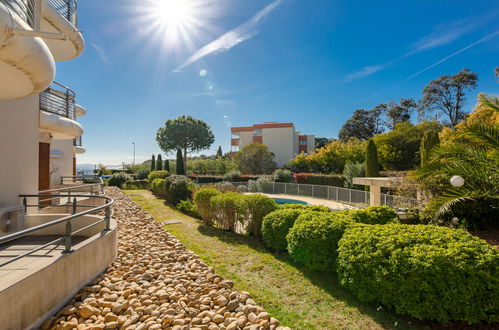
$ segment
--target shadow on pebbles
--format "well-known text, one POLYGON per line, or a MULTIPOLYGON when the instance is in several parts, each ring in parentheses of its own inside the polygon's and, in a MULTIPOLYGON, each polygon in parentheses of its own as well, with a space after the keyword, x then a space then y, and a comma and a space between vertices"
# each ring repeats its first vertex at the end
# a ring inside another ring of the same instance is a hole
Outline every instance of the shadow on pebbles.
POLYGON ((249 330, 264 329, 290 329, 279 325, 278 321, 257 305, 248 292, 232 290, 234 283, 219 276, 195 254, 187 249, 127 195, 123 194, 118 188, 107 187, 104 192, 115 200, 113 218, 118 222, 118 251, 116 259, 106 272, 80 290, 66 306, 42 325, 42 329, 170 329, 178 330, 195 329, 211 330, 222 329, 230 330, 239 329, 249 330))

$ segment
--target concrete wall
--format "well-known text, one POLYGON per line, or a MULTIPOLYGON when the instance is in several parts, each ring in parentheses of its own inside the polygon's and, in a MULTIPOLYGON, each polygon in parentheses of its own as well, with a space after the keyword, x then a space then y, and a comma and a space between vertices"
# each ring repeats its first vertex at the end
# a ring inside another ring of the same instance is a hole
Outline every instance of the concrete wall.
POLYGON ((307 135, 307 153, 310 154, 315 152, 315 136, 313 135, 307 135))
POLYGON ((270 151, 274 153, 275 157, 274 159, 278 167, 283 167, 289 160, 293 158, 294 154, 294 150, 295 132, 293 127, 286 127, 282 128, 271 128, 262 130, 263 140, 263 144, 267 145, 270 151))
POLYGON ((74 252, 57 257, 53 262, 32 274, 20 280, 16 283, 6 288, 2 288, 0 292, 0 323, 2 329, 26 329, 39 327, 43 321, 65 305, 82 287, 91 281, 106 269, 113 261, 117 253, 117 239, 116 224, 113 220, 111 231, 99 233, 84 241, 74 246, 74 252))
POLYGON ((37 95, 20 99, 0 102, 0 207, 12 206, 21 204, 18 194, 35 194, 38 190, 38 154, 39 132, 39 100, 37 95))
POLYGON ((61 158, 53 158, 52 155, 50 161, 51 173, 51 188, 52 188, 61 184, 61 176, 73 176, 73 140, 53 140, 51 144, 51 152, 56 150, 62 152, 62 154, 58 154, 61 158))
POLYGON ((239 135, 240 141, 239 146, 239 150, 240 150, 245 146, 251 143, 253 143, 253 132, 249 131, 251 132, 240 132, 239 135))

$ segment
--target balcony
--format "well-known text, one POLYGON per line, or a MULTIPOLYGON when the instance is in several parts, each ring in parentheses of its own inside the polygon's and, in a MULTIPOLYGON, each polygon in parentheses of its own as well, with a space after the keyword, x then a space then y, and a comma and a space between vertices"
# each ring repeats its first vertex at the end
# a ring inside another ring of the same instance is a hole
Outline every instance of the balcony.
POLYGON ((231 146, 239 146, 240 142, 240 139, 238 138, 231 138, 231 146))
POLYGON ((34 28, 35 22, 35 0, 0 0, 0 3, 3 3, 5 5, 16 14, 32 28, 34 28))
POLYGON ((76 0, 47 0, 48 3, 54 7, 59 14, 75 27, 79 26, 78 25, 77 12, 77 4, 76 0))
POLYGON ((76 116, 75 109, 76 105, 75 100, 76 94, 69 88, 54 81, 53 85, 40 94, 40 129, 44 131, 48 131, 54 139, 73 139, 81 136, 83 132, 83 128, 76 120, 76 116))
POLYGON ((81 136, 76 138, 73 141, 73 150, 74 154, 82 154, 86 152, 86 150, 82 145, 82 140, 81 136))

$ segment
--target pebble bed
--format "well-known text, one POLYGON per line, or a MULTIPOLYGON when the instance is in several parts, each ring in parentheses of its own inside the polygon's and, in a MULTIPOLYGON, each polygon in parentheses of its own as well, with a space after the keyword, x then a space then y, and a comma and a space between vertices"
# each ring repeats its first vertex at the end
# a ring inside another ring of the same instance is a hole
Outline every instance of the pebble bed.
POLYGON ((253 300, 250 293, 233 289, 234 283, 219 276, 195 254, 187 249, 127 195, 123 194, 118 188, 106 187, 105 194, 115 199, 113 218, 118 222, 118 254, 112 266, 104 273, 87 286, 81 289, 67 305, 42 325, 42 329, 130 329, 216 330, 220 329, 233 330, 237 329, 250 330, 264 329, 289 330, 291 328, 280 326, 279 321, 271 316, 253 300))

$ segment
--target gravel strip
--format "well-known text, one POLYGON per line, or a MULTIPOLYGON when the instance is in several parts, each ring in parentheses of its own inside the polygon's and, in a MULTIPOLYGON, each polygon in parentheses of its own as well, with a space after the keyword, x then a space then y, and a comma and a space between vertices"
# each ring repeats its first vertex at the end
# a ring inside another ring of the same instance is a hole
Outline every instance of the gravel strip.
POLYGON ((115 199, 114 214, 113 218, 118 222, 118 256, 107 272, 82 289, 63 309, 43 324, 42 329, 169 329, 179 330, 194 329, 210 330, 225 329, 229 330, 242 329, 246 330, 269 329, 290 330, 289 328, 280 326, 278 321, 257 305, 248 292, 232 290, 234 283, 215 274, 213 268, 208 266, 195 254, 186 248, 128 196, 116 188, 106 187, 105 194, 115 199))

